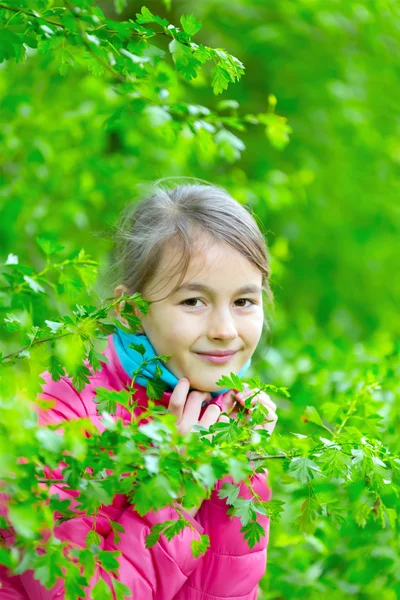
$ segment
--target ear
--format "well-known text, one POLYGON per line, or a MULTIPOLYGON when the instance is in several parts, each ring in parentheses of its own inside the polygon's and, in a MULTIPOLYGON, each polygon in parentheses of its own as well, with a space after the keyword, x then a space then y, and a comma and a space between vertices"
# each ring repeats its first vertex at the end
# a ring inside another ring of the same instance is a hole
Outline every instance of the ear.
MULTIPOLYGON (((127 320, 121 316, 121 311, 125 307, 126 299, 115 305, 117 306, 115 308, 119 321, 126 327, 129 327, 127 320)), ((130 295, 128 289, 122 284, 119 285, 114 288, 114 294, 116 299, 121 298, 119 297, 130 295)), ((135 315, 140 319, 140 313, 136 305, 132 302, 132 307, 135 315)), ((144 329, 140 326, 137 333, 144 333, 144 329)))

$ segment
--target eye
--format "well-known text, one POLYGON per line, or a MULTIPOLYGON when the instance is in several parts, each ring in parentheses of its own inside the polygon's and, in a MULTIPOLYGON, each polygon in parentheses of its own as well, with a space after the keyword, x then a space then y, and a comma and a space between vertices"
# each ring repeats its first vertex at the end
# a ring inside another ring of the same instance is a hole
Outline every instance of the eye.
POLYGON ((185 303, 196 302, 201 299, 197 298, 190 298, 181 302, 180 304, 193 308, 197 307, 192 305, 191 305, 185 303))
MULTIPOLYGON (((186 304, 192 302, 203 301, 199 298, 190 298, 181 302, 182 305, 187 306, 192 308, 196 308, 197 307, 192 304, 186 304)), ((235 301, 238 302, 250 302, 250 306, 255 305, 256 305, 256 302, 250 299, 246 298, 242 298, 235 301)), ((240 306, 240 308, 251 308, 244 306, 240 306)))
MULTIPOLYGON (((248 298, 242 298, 236 301, 237 302, 244 302, 242 301, 246 302, 246 301, 251 303, 251 305, 255 305, 256 303, 256 302, 248 298)), ((243 308, 245 308, 244 306, 243 308)))

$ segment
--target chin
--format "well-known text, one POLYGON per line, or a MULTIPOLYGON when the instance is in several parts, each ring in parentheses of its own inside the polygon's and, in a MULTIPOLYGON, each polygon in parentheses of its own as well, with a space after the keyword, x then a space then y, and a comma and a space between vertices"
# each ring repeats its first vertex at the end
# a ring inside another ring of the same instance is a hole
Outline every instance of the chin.
POLYGON ((222 389, 222 387, 215 385, 215 381, 208 384, 203 379, 200 381, 196 380, 192 378, 188 377, 190 382, 190 386, 196 390, 204 392, 216 392, 222 389))

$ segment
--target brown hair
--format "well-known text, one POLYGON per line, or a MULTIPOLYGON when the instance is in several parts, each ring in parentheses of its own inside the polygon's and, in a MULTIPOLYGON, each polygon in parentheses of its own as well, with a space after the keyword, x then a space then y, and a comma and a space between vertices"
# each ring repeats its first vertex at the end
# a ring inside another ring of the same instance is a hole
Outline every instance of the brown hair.
MULTIPOLYGON (((114 273, 114 285, 121 284, 126 288, 129 295, 142 292, 157 270, 164 249, 167 243, 173 241, 181 252, 181 257, 174 275, 181 272, 180 279, 173 291, 180 286, 185 276, 193 251, 194 244, 202 231, 218 242, 224 242, 239 252, 262 272, 262 288, 265 293, 264 308, 269 303, 273 304, 273 296, 269 283, 271 273, 267 244, 254 215, 247 206, 242 205, 230 196, 223 187, 207 183, 184 183, 169 187, 161 179, 150 185, 133 205, 127 205, 114 227, 114 239, 116 247, 115 261, 111 268, 114 273)), ((269 328, 264 316, 264 325, 269 328)))

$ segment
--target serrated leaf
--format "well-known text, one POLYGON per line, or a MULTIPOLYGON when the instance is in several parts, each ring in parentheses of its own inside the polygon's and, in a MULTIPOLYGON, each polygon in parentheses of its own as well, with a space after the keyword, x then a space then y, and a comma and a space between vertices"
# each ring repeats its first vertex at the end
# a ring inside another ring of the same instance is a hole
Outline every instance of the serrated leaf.
POLYGON ((100 578, 92 589, 91 592, 91 600, 112 600, 112 592, 108 586, 104 579, 100 578))
POLYGON ((92 346, 88 354, 88 360, 94 371, 95 372, 96 372, 101 369, 101 363, 105 363, 108 364, 109 362, 108 358, 103 354, 99 352, 93 347, 92 346))
POLYGON ((219 498, 223 499, 226 498, 228 504, 233 504, 238 497, 240 489, 240 486, 238 486, 228 483, 224 483, 218 493, 219 498))
POLYGON ((226 388, 238 390, 241 393, 244 389, 244 385, 238 375, 232 372, 231 372, 229 376, 222 376, 216 383, 217 385, 223 387, 221 388, 226 388))
POLYGON ((64 367, 63 366, 60 362, 56 356, 52 355, 49 360, 49 362, 48 369, 52 377, 53 381, 59 381, 61 377, 65 375, 64 367))
POLYGON ((191 544, 192 554, 195 558, 198 558, 201 554, 205 554, 207 550, 210 545, 210 540, 209 536, 205 534, 201 534, 200 536, 200 540, 192 540, 191 544))
POLYGON ((131 597, 131 592, 129 588, 124 584, 122 583, 117 579, 113 579, 114 593, 115 591, 116 596, 116 600, 129 600, 131 597))
POLYGON ((168 541, 170 541, 184 529, 185 529, 186 525, 185 521, 183 519, 179 519, 175 521, 174 521, 167 527, 165 529, 162 533, 166 537, 168 541))
POLYGON ((262 536, 265 536, 265 531, 263 527, 256 521, 251 521, 241 528, 240 532, 244 534, 244 538, 248 543, 250 549, 254 547, 260 540, 262 536))
POLYGON ((218 65, 212 70, 212 78, 211 83, 213 90, 214 94, 217 95, 221 93, 228 88, 229 83, 232 81, 231 77, 228 72, 224 68, 218 65))
POLYGON ((188 35, 192 36, 196 34, 202 27, 202 23, 196 19, 194 15, 192 14, 188 14, 190 15, 182 15, 180 19, 181 24, 184 30, 188 35))
POLYGON ((39 236, 35 238, 38 245, 41 249, 46 255, 46 256, 50 256, 59 252, 65 248, 53 240, 39 236))
POLYGON ((313 534, 316 528, 316 521, 318 514, 318 503, 314 497, 309 497, 311 498, 306 499, 301 508, 301 515, 297 518, 295 522, 299 526, 301 533, 313 534))
POLYGON ((151 13, 151 12, 147 7, 143 6, 141 9, 141 13, 136 13, 136 22, 140 24, 155 22, 159 24, 164 27, 167 27, 169 24, 167 20, 159 17, 151 13))
POLYGON ((127 409, 129 409, 130 401, 130 394, 127 390, 123 389, 119 391, 113 390, 108 389, 104 387, 97 387, 93 389, 96 394, 93 400, 98 406, 98 412, 102 412, 105 411, 111 415, 116 413, 116 405, 119 404, 123 406, 127 409))
POLYGON ((233 515, 239 517, 243 526, 247 525, 251 519, 256 519, 256 512, 254 508, 254 504, 252 500, 238 498, 232 506, 228 510, 228 514, 233 515))
POLYGON ((118 556, 121 556, 121 551, 110 551, 100 550, 97 555, 98 559, 105 571, 110 572, 118 570, 119 566, 119 563, 117 559, 118 556))
POLYGON ((158 380, 152 379, 154 380, 148 380, 146 385, 146 389, 147 397, 153 400, 155 399, 160 400, 164 393, 167 388, 167 384, 162 380, 158 380))
POLYGON ((321 469, 311 460, 306 457, 296 457, 291 460, 289 467, 288 473, 294 477, 297 480, 304 484, 314 479, 314 472, 321 473, 321 469))

